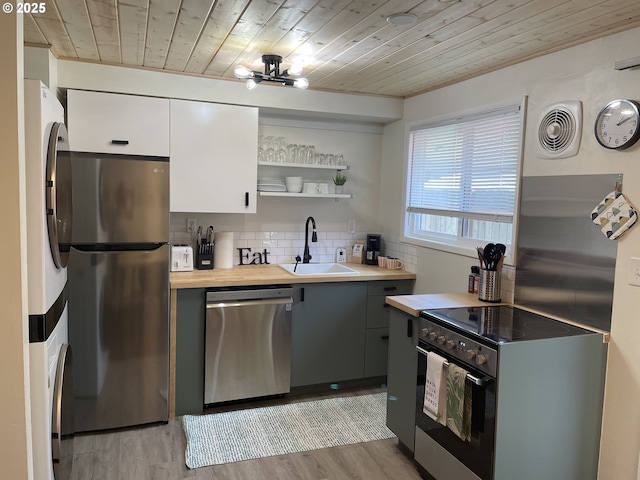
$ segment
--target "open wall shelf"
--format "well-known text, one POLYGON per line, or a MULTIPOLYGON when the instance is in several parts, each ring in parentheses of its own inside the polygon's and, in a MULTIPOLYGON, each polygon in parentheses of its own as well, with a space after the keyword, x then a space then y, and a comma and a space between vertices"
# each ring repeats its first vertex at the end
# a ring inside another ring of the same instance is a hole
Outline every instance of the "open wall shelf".
POLYGON ((284 167, 299 168, 313 169, 336 170, 340 171, 345 170, 349 170, 349 166, 345 165, 324 165, 312 164, 290 163, 264 162, 258 162, 258 166, 284 167))
POLYGON ((292 197, 319 198, 333 198, 338 199, 343 198, 347 199, 355 197, 353 196, 355 195, 346 193, 340 194, 331 193, 327 194, 312 194, 300 193, 278 192, 267 192, 261 191, 257 193, 261 196, 282 197, 292 197))

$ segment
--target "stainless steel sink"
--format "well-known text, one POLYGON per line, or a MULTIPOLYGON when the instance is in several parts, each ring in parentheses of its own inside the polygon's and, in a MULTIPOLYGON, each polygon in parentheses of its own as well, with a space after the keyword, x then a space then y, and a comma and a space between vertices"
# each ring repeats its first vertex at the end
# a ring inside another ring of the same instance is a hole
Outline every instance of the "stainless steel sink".
POLYGON ((320 275, 324 276, 347 275, 357 275, 359 272, 342 264, 338 263, 298 263, 296 268, 296 264, 277 264, 282 268, 292 274, 301 276, 306 275, 320 275))

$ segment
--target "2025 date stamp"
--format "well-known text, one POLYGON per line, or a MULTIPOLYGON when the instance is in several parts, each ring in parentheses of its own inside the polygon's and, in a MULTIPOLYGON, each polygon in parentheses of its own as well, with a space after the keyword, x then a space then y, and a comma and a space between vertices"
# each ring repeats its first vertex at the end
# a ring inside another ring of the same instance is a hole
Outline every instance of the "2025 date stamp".
POLYGON ((14 12, 18 14, 29 14, 46 13, 46 2, 18 2, 14 4, 10 2, 5 2, 2 6, 3 13, 8 14, 14 12))

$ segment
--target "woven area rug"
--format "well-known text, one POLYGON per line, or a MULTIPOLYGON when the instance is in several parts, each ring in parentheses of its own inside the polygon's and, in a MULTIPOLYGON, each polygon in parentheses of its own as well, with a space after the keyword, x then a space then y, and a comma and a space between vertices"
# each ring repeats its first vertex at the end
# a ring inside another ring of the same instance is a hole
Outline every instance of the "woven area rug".
POLYGON ((182 420, 187 442, 185 457, 187 467, 194 468, 350 444, 396 437, 386 426, 386 393, 328 399, 197 416, 185 415, 182 420))

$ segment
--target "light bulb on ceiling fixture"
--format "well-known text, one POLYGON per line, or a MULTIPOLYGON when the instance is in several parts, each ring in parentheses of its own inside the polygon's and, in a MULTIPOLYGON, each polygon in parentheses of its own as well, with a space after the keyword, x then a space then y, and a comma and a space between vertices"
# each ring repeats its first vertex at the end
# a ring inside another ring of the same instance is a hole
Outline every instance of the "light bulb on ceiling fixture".
POLYGON ((293 85, 295 87, 301 89, 307 89, 309 85, 309 81, 305 78, 299 78, 294 80, 293 85))
POLYGON ((252 90, 257 87, 258 83, 253 78, 249 78, 246 83, 246 86, 248 90, 252 90))
POLYGON ((238 78, 244 79, 253 77, 253 72, 249 69, 246 67, 242 65, 236 65, 234 68, 234 75, 238 78))

